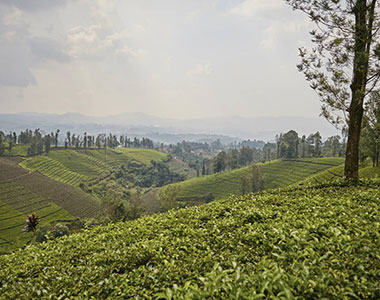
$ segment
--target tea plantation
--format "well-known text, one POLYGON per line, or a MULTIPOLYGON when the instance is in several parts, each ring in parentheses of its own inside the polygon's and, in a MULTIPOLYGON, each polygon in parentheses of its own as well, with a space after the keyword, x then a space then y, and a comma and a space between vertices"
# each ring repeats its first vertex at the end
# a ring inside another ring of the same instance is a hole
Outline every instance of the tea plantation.
POLYGON ((116 150, 103 149, 79 150, 75 150, 71 149, 50 151, 48 155, 37 156, 26 159, 20 165, 28 170, 37 171, 44 175, 59 181, 75 186, 79 186, 79 184, 85 180, 101 176, 103 173, 130 161, 136 161, 139 163, 149 165, 151 160, 161 161, 167 158, 167 155, 157 151, 149 149, 120 148, 116 150))
POLYGON ((34 213, 38 215, 40 219, 40 226, 43 226, 55 220, 71 220, 77 217, 85 218, 95 216, 100 208, 98 201, 86 193, 67 184, 61 183, 35 172, 30 172, 18 166, 19 158, 0 158, 0 253, 8 252, 22 246, 26 243, 31 240, 31 236, 23 233, 22 230, 25 224, 26 216, 34 213))
POLYGON ((380 180, 365 180, 354 186, 341 181, 328 184, 288 188, 235 197, 188 209, 172 210, 164 214, 146 217, 133 221, 94 228, 84 232, 35 246, 29 246, 12 254, 0 256, 0 298, 5 299, 62 299, 66 298, 85 299, 296 299, 380 299, 380 180))
MULTIPOLYGON (((343 164, 343 158, 337 157, 329 158, 309 158, 293 160, 276 160, 258 164, 261 170, 264 182, 264 188, 269 189, 285 187, 302 181, 309 177, 329 169, 343 164)), ((237 195, 241 194, 241 186, 242 188, 241 178, 249 172, 249 167, 244 167, 236 170, 218 173, 211 175, 190 179, 179 184, 181 188, 178 197, 179 200, 186 201, 191 201, 204 198, 207 194, 211 193, 215 199, 221 199, 233 194, 237 195)))

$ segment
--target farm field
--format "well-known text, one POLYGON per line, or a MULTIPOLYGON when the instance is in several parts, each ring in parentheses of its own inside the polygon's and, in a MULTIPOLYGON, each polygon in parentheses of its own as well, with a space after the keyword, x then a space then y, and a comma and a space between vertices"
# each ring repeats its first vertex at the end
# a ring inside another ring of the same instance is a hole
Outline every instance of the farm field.
MULTIPOLYGON (((334 158, 312 158, 292 160, 277 160, 264 163, 259 163, 264 181, 264 188, 269 189, 285 187, 295 183, 303 181, 307 177, 311 176, 342 164, 344 159, 336 157, 334 158)), ((204 198, 207 194, 211 193, 217 199, 221 199, 233 194, 237 195, 241 194, 241 177, 249 172, 249 167, 245 167, 239 169, 191 179, 180 183, 179 184, 181 188, 178 199, 182 201, 191 201, 204 198)))
MULTIPOLYGON (((304 183, 311 184, 315 183, 316 184, 328 181, 339 179, 344 177, 344 166, 343 164, 336 167, 331 168, 310 177, 303 181, 304 183)), ((359 176, 363 178, 379 178, 380 176, 380 168, 378 167, 372 167, 372 164, 368 161, 359 170, 359 176)))
POLYGON ((168 155, 164 153, 151 149, 129 148, 125 148, 122 147, 118 148, 114 148, 115 152, 121 153, 125 155, 130 159, 137 161, 146 165, 150 165, 152 160, 158 162, 166 160, 168 157, 168 155))
POLYGON ((33 299, 63 298, 126 299, 138 298, 169 299, 380 299, 380 182, 376 180, 366 180, 355 186, 348 185, 343 181, 328 184, 296 186, 230 198, 191 208, 175 210, 131 221, 93 228, 84 232, 20 250, 13 254, 1 256, 0 293, 4 299, 28 298, 33 299))
POLYGON ((61 183, 35 172, 30 172, 17 165, 18 159, 0 158, 0 167, 1 171, 0 180, 0 253, 7 252, 25 244, 32 237, 22 233, 22 229, 25 224, 26 216, 35 213, 39 216, 41 226, 48 224, 52 221, 57 220, 69 220, 79 217, 94 217, 99 209, 99 203, 94 198, 80 190, 73 187, 67 184, 61 183))
POLYGON ((116 150, 104 149, 98 149, 76 150, 71 149, 63 150, 54 150, 49 152, 48 155, 41 155, 25 159, 20 165, 28 170, 35 171, 54 179, 77 187, 82 182, 92 178, 102 176, 102 174, 127 162, 132 160, 149 165, 151 160, 161 161, 167 157, 167 155, 157 151, 149 149, 117 148, 116 150))

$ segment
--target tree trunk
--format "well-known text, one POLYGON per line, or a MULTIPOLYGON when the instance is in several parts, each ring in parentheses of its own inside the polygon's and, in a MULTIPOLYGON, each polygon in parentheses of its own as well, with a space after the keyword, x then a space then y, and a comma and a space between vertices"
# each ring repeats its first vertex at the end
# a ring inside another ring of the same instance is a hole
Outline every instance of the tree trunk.
POLYGON ((355 39, 354 54, 353 77, 351 87, 352 97, 349 109, 348 135, 345 165, 345 175, 346 179, 359 179, 359 145, 363 112, 363 107, 366 90, 367 77, 368 73, 370 48, 372 39, 372 30, 376 0, 373 0, 371 5, 367 8, 367 0, 357 0, 354 10, 355 18, 355 39))

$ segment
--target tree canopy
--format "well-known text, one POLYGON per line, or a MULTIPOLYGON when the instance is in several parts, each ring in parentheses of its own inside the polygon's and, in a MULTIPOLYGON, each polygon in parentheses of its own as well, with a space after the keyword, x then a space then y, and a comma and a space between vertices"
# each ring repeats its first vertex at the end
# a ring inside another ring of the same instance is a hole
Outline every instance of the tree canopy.
POLYGON ((299 70, 304 73, 311 86, 318 94, 322 103, 322 115, 336 126, 348 126, 348 135, 345 168, 345 176, 349 179, 358 177, 359 152, 359 145, 362 119, 364 110, 364 103, 369 93, 378 88, 380 76, 380 44, 378 40, 380 27, 379 18, 379 3, 375 0, 285 0, 292 8, 302 11, 308 15, 311 20, 316 26, 310 33, 315 46, 311 49, 300 48, 301 62, 298 66, 299 70))

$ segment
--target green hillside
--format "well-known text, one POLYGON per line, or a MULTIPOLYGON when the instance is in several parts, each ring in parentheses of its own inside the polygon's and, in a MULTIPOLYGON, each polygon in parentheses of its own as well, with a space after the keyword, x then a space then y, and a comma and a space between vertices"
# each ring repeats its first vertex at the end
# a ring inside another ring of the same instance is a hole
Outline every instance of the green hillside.
MULTIPOLYGON (((339 179, 344 177, 344 164, 331 168, 310 177, 303 181, 304 183, 309 184, 318 184, 320 183, 329 181, 339 179)), ((380 176, 380 167, 372 167, 371 163, 367 163, 359 169, 359 176, 363 178, 379 178, 380 176)))
POLYGON ((116 148, 115 151, 119 153, 121 153, 125 155, 130 159, 135 160, 141 163, 148 165, 150 165, 151 161, 162 161, 168 158, 167 154, 151 149, 130 148, 126 148, 120 147, 122 148, 116 148))
POLYGON ((34 213, 38 215, 40 219, 40 226, 42 226, 56 220, 71 220, 77 217, 87 218, 95 216, 99 209, 99 204, 96 200, 86 193, 67 184, 61 183, 35 172, 30 172, 18 166, 19 159, 0 158, 0 254, 17 248, 25 244, 31 238, 30 234, 23 234, 22 231, 27 215, 34 213))
POLYGON ((5 148, 4 155, 13 156, 27 156, 28 152, 28 149, 30 145, 26 144, 17 144, 12 147, 11 151, 9 151, 8 145, 9 144, 5 143, 5 148))
POLYGON ((20 165, 28 170, 35 171, 54 179, 77 187, 82 182, 92 178, 102 176, 102 174, 130 161, 136 161, 143 164, 150 165, 150 160, 161 161, 167 158, 167 155, 157 151, 148 149, 120 148, 115 150, 105 149, 72 150, 74 149, 60 150, 55 150, 51 151, 46 155, 37 156, 25 159, 20 165))
MULTIPOLYGON (((309 158, 293 160, 277 160, 257 164, 260 166, 264 181, 264 185, 265 189, 270 189, 284 187, 299 182, 312 175, 342 164, 345 159, 336 157, 334 158, 309 158)), ((232 194, 237 195, 241 194, 241 186, 242 188, 241 178, 249 171, 249 167, 245 167, 239 169, 191 179, 180 183, 181 188, 178 199, 184 201, 190 201, 204 198, 207 194, 211 193, 217 199, 222 199, 232 194)))
POLYGON ((380 181, 366 181, 356 186, 348 186, 343 182, 314 186, 295 187, 235 197, 188 209, 172 210, 164 214, 151 216, 132 221, 104 226, 21 250, 13 254, 0 257, 0 294, 2 299, 35 298, 155 299, 380 299, 380 181))

